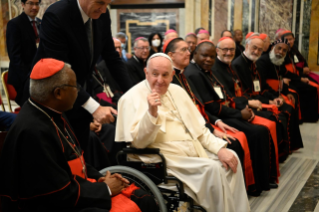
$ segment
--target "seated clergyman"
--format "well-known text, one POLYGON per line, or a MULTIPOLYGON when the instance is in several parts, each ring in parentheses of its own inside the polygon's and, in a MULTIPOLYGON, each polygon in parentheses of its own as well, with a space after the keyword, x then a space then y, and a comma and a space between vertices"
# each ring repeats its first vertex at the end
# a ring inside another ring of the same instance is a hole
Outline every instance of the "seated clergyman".
POLYGON ((23 106, 7 135, 0 158, 0 191, 2 211, 22 211, 43 212, 72 211, 108 212, 112 206, 112 211, 146 211, 156 211, 157 206, 154 200, 145 192, 131 184, 129 190, 134 191, 128 197, 121 193, 127 186, 129 182, 119 174, 112 174, 108 171, 105 177, 83 160, 83 152, 80 147, 77 139, 63 113, 71 109, 78 95, 78 90, 75 73, 67 63, 53 59, 41 59, 34 67, 30 76, 30 98, 23 106), (116 203, 119 199, 125 201, 125 205, 116 203), (120 206, 120 210, 113 209, 120 206), (124 209, 127 205, 128 209, 124 209))
MULTIPOLYGON (((210 133, 209 129, 205 127, 205 121, 185 91, 179 86, 170 83, 174 75, 173 64, 171 59, 166 55, 162 53, 158 53, 151 56, 145 70, 146 79, 135 86, 122 96, 119 102, 118 111, 118 117, 116 131, 116 141, 123 141, 132 142, 132 146, 139 148, 159 148, 166 158, 168 173, 180 179, 185 185, 185 191, 190 196, 200 205, 208 211, 250 211, 240 164, 237 156, 233 151, 226 149, 227 142, 226 142, 210 133)), ((156 159, 149 156, 139 156, 145 162, 157 161, 156 159)))

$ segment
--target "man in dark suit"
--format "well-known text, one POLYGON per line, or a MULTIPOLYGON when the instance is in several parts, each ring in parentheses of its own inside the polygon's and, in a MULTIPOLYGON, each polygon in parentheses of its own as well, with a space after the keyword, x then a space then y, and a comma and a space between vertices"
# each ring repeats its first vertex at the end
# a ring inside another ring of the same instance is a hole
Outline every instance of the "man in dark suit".
POLYGON ((112 75, 124 92, 131 87, 131 82, 127 73, 126 68, 119 55, 115 50, 110 27, 111 22, 109 12, 107 7, 111 0, 61 0, 51 5, 46 11, 43 17, 40 38, 40 44, 34 60, 34 64, 42 58, 54 58, 69 63, 76 74, 78 84, 82 87, 79 92, 77 99, 72 110, 67 112, 67 116, 73 127, 83 149, 86 148, 89 137, 89 123, 94 119, 101 123, 106 123, 113 122, 114 118, 112 114, 116 114, 118 112, 111 107, 103 107, 90 96, 91 90, 92 72, 96 62, 100 55, 105 61, 112 75))
POLYGON ((20 15, 13 19, 8 22, 6 36, 7 48, 10 61, 8 77, 8 83, 14 86, 15 90, 20 93, 23 88, 23 84, 28 77, 31 69, 32 62, 37 50, 37 45, 39 42, 39 32, 41 21, 40 19, 35 17, 38 13, 41 0, 21 0, 21 4, 24 11, 20 15))
POLYGON ((134 54, 127 62, 127 66, 128 72, 134 85, 144 80, 145 78, 144 68, 146 67, 146 63, 148 56, 149 58, 150 51, 150 47, 149 43, 147 39, 143 37, 140 37, 134 40, 134 54))

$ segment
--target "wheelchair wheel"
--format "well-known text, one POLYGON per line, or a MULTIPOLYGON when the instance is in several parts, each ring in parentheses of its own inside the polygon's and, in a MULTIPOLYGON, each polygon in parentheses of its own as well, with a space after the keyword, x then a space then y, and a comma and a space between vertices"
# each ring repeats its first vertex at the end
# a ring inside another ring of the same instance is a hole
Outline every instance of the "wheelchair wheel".
POLYGON ((145 175, 141 172, 135 169, 129 167, 123 166, 111 166, 113 167, 108 167, 101 170, 100 171, 101 174, 105 175, 108 170, 112 173, 118 173, 122 175, 123 177, 127 179, 132 183, 134 182, 136 186, 150 193, 154 198, 157 203, 159 208, 161 212, 167 212, 165 201, 161 193, 155 184, 145 175))

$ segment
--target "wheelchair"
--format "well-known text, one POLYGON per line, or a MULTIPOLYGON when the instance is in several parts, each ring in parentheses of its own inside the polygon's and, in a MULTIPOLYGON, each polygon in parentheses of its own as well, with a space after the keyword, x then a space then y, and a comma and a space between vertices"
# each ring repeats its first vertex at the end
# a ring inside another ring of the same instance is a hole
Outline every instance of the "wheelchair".
POLYGON ((118 166, 114 166, 106 168, 100 171, 103 175, 108 171, 112 173, 118 173, 128 180, 132 183, 151 194, 153 196, 159 207, 159 211, 164 212, 168 211, 169 212, 177 211, 181 204, 188 204, 187 208, 189 212, 195 210, 199 211, 206 212, 206 210, 200 206, 194 204, 194 200, 184 193, 184 189, 183 184, 180 180, 173 176, 167 176, 166 162, 164 156, 161 154, 159 149, 151 148, 141 149, 137 149, 129 147, 121 150, 117 153, 117 160, 118 166), (141 161, 127 161, 127 154, 135 154, 139 155, 146 154, 150 154, 157 155, 161 158, 161 162, 157 163, 145 163, 141 161), (165 184, 170 183, 174 182, 177 190, 171 190, 164 188, 158 187, 155 185, 165 184))

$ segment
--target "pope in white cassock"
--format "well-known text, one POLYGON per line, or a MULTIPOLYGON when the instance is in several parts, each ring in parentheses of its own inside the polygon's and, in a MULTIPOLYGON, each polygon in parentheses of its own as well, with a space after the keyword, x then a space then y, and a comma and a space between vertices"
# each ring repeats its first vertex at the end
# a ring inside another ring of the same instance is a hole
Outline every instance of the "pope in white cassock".
MULTIPOLYGON (((181 87, 170 83, 174 75, 173 64, 170 58, 166 54, 158 53, 151 56, 148 61, 145 71, 146 79, 132 88, 121 97, 118 106, 118 117, 116 129, 116 141, 122 141, 131 142, 133 147, 138 148, 159 148, 161 152, 165 156, 167 163, 168 174, 175 176, 183 182, 185 186, 185 192, 208 211, 224 212, 245 212, 250 211, 250 209, 243 178, 242 169, 236 153, 226 148, 227 142, 214 136, 205 125, 205 121, 188 95, 181 87)), ((142 156, 139 158, 146 162, 157 162, 155 156, 142 156)))

